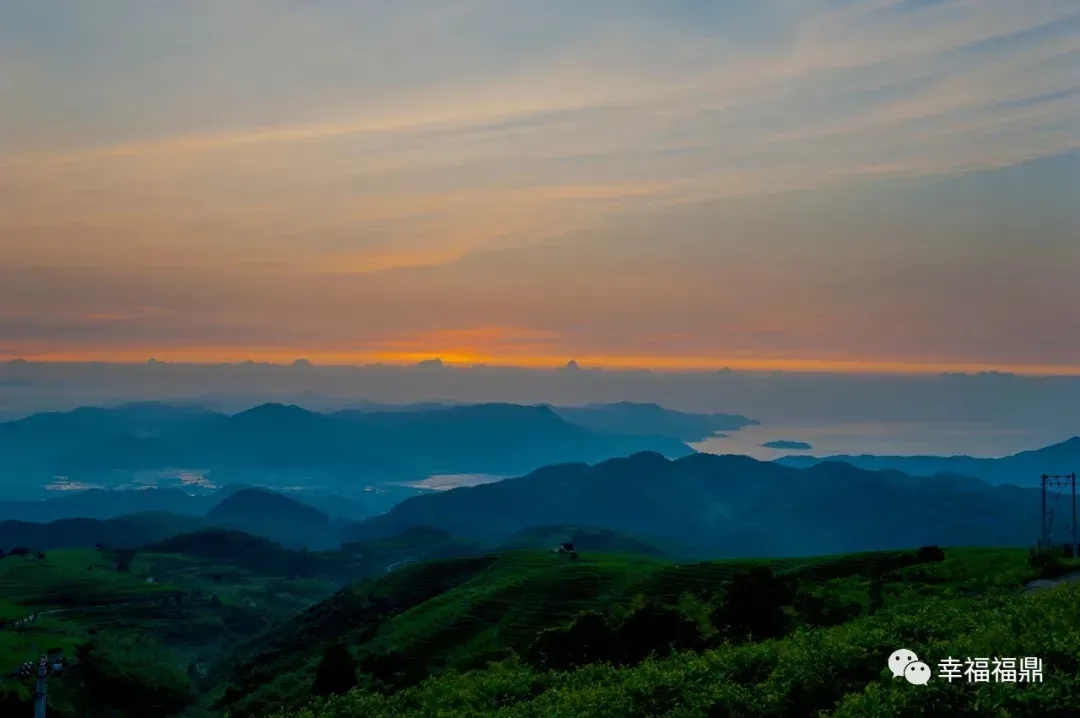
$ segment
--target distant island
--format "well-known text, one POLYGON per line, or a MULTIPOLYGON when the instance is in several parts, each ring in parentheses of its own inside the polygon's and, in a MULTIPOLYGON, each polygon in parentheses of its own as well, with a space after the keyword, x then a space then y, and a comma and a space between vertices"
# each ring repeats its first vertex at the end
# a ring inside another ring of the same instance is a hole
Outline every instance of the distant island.
POLYGON ((811 444, 802 441, 784 440, 775 440, 762 444, 762 447, 766 448, 784 450, 811 450, 812 448, 811 444))

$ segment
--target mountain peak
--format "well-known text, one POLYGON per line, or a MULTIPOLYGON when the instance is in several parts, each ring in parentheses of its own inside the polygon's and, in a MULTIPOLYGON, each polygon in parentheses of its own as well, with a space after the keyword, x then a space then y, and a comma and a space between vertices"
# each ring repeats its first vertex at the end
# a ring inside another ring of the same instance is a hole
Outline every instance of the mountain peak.
POLYGON ((314 416, 314 413, 296 405, 271 402, 267 402, 234 415, 235 419, 249 419, 259 417, 264 417, 279 420, 286 417, 314 416))
POLYGON ((1041 449, 1037 449, 1030 453, 1037 455, 1048 456, 1052 457, 1059 456, 1074 456, 1080 454, 1080 436, 1074 436, 1062 442, 1045 447, 1041 449))
POLYGON ((621 469, 626 467, 631 466, 637 469, 666 467, 673 462, 670 461, 664 456, 658 452, 646 450, 637 452, 625 457, 614 458, 598 463, 595 468, 617 468, 621 469))
POLYGON ((267 521, 303 525, 321 525, 329 522, 329 515, 315 508, 273 491, 253 487, 238 490, 220 501, 206 516, 211 519, 232 522, 238 521, 242 523, 254 521, 262 522, 267 521))
POLYGON ((548 405, 540 404, 531 406, 506 403, 492 402, 490 403, 476 404, 452 407, 446 407, 445 410, 457 412, 464 416, 492 418, 536 418, 563 423, 562 419, 548 405))

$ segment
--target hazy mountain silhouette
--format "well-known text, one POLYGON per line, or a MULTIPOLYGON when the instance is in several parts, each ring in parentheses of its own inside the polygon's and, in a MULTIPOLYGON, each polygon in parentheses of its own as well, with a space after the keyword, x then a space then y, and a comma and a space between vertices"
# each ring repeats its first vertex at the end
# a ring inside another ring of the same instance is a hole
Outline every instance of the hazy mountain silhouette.
POLYGON ((22 520, 32 522, 46 522, 74 518, 109 519, 128 514, 150 512, 168 512, 183 515, 202 515, 224 496, 192 496, 179 489, 162 488, 137 491, 110 491, 99 489, 60 492, 55 496, 45 500, 0 502, 0 520, 22 520))
MULTIPOLYGON (((0 502, 0 520, 19 520, 40 523, 72 518, 89 518, 103 520, 136 513, 163 512, 191 516, 203 516, 224 499, 237 492, 253 487, 232 483, 213 492, 193 495, 176 488, 149 488, 141 490, 111 490, 95 489, 59 492, 59 495, 44 500, 0 502)), ((334 517, 354 520, 364 518, 376 512, 357 501, 340 496, 303 492, 292 495, 294 500, 325 512, 334 517)))
POLYGON ((17 459, 28 460, 62 457, 101 443, 131 438, 134 446, 138 446, 137 440, 149 438, 195 426, 204 426, 215 419, 216 415, 196 407, 178 407, 154 403, 128 405, 110 409, 83 407, 70 412, 36 414, 20 420, 0 423, 0 457, 4 457, 5 463, 17 459))
POLYGON ((1080 471, 1080 437, 1074 437, 1064 442, 1035 450, 1021 452, 1007 457, 992 459, 963 456, 940 457, 936 456, 881 456, 867 455, 818 458, 807 456, 794 456, 781 458, 778 462, 791 467, 806 467, 825 462, 841 462, 869 470, 894 469, 911 475, 926 476, 949 474, 971 476, 991 484, 1012 484, 1020 486, 1039 486, 1041 474, 1070 474, 1080 471))
POLYGON ((181 532, 213 527, 242 531, 293 547, 307 545, 313 548, 339 545, 340 530, 351 521, 372 515, 365 506, 344 497, 305 493, 288 496, 265 489, 241 485, 228 485, 210 494, 190 495, 179 489, 109 490, 72 491, 50 500, 22 502, 0 502, 0 536, 16 545, 47 545, 52 548, 93 546, 98 543, 129 547, 160 540, 181 532), (124 530, 131 534, 119 538, 124 530))
POLYGON ((342 412, 332 415, 354 427, 356 436, 395 455, 408 455, 410 464, 432 473, 462 473, 473 472, 499 474, 522 472, 556 461, 596 461, 648 449, 672 456, 683 456, 693 451, 680 441, 662 436, 643 436, 593 430, 568 422, 549 407, 506 404, 483 404, 446 407, 438 410, 406 412, 342 412))
POLYGON ((83 518, 69 518, 46 523, 36 523, 25 521, 0 521, 0 550, 7 551, 19 546, 45 550, 81 547, 92 547, 101 543, 112 548, 134 548, 150 542, 159 541, 178 534, 201 528, 207 524, 202 517, 186 516, 161 512, 131 514, 105 520, 83 518))
POLYGON ((669 410, 658 405, 629 402, 619 402, 611 404, 591 404, 581 407, 551 407, 556 414, 569 421, 593 429, 629 434, 666 436, 689 442, 701 441, 723 431, 734 431, 760 422, 739 415, 721 414, 693 414, 669 410))
POLYGON ((805 470, 744 457, 696 454, 672 462, 656 453, 642 453, 599 463, 547 466, 521 478, 412 498, 376 517, 354 526, 349 536, 361 540, 392 534, 414 526, 432 526, 461 536, 498 544, 529 527, 550 524, 600 527, 615 531, 663 538, 694 549, 703 555, 756 556, 804 555, 893 548, 932 543, 944 545, 1027 545, 1037 529, 1038 492, 1012 487, 995 487, 967 478, 923 481, 894 472, 868 472, 846 464, 825 463, 805 470))
POLYGON ((336 535, 338 528, 326 513, 283 495, 266 490, 249 488, 238 491, 224 499, 206 515, 206 521, 210 524, 272 539, 285 546, 302 546, 323 547, 340 543, 336 535))
POLYGON ((377 412, 408 412, 437 410, 461 405, 463 403, 449 400, 420 402, 405 404, 387 404, 365 400, 350 402, 343 410, 377 412))
POLYGON ((489 404, 418 408, 410 411, 347 411, 325 414, 279 404, 264 404, 231 416, 195 407, 172 407, 162 404, 142 404, 110 409, 86 408, 64 413, 41 414, 0 425, 0 474, 11 486, 44 483, 56 475, 113 485, 134 472, 185 468, 224 474, 241 481, 261 483, 260 477, 277 478, 286 485, 298 483, 361 487, 380 482, 419 481, 434 473, 522 473, 549 463, 568 461, 594 462, 647 449, 677 458, 693 451, 679 439, 637 432, 623 433, 588 428, 565 420, 548 407, 489 404))
POLYGON ((244 488, 225 498, 207 514, 207 518, 220 522, 239 521, 243 522, 256 521, 277 520, 295 525, 319 528, 325 526, 330 520, 329 514, 272 491, 255 488, 244 488))
POLYGON ((761 447, 782 450, 808 450, 812 449, 811 444, 802 441, 790 440, 774 440, 763 443, 761 447))

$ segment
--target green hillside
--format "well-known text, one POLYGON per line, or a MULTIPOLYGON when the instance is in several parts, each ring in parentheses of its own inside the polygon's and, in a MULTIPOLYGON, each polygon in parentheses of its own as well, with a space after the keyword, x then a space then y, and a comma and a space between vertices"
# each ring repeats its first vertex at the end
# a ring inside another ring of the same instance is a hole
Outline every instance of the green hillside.
POLYGON ((321 552, 289 549, 259 537, 232 530, 213 528, 175 536, 134 549, 125 546, 39 551, 0 557, 0 716, 28 711, 34 681, 11 675, 22 664, 46 654, 76 661, 71 669, 50 681, 50 716, 79 716, 83 710, 122 710, 121 715, 144 715, 133 707, 141 703, 155 707, 154 717, 174 714, 215 683, 211 669, 237 645, 302 613, 346 584, 429 559, 480 553, 478 548, 436 530, 416 529, 377 542, 344 545, 340 550, 321 552), (137 697, 131 705, 118 706, 110 696, 123 692, 137 697), (140 694, 145 689, 161 694, 164 703, 140 694))
MULTIPOLYGON (((279 714, 279 718, 434 715, 461 716, 811 716, 822 710, 845 716, 948 715, 988 715, 986 707, 1007 707, 1006 716, 1045 715, 1048 705, 1073 705, 1080 641, 1075 588, 1063 586, 1030 596, 1022 593, 1025 582, 1071 570, 1057 561, 1035 562, 1021 549, 923 549, 807 558, 730 560, 680 564, 654 557, 580 551, 578 558, 535 549, 432 559, 431 552, 475 549, 439 532, 419 529, 379 543, 305 554, 236 532, 212 531, 185 535, 136 552, 109 549, 56 551, 0 558, 0 700, 0 715, 19 715, 27 712, 34 681, 11 674, 22 662, 63 653, 70 667, 50 680, 49 716, 128 715, 241 718, 279 714), (899 645, 937 661, 949 655, 1027 655, 1043 657, 1046 682, 1038 686, 910 686, 887 679, 883 661, 899 645), (334 589, 343 570, 373 577, 334 589), (35 612, 37 619, 16 626, 14 622, 35 612)), ((546 527, 534 533, 548 539, 571 527, 546 527)))
MULTIPOLYGON (((192 702, 205 669, 236 643, 290 617, 333 592, 330 581, 292 577, 272 570, 253 571, 231 562, 230 558, 123 550, 71 549, 2 557, 0 565, 0 669, 0 715, 19 715, 28 711, 33 683, 11 674, 24 661, 36 661, 41 654, 62 655, 74 664, 72 669, 50 681, 50 716, 74 716, 87 709, 121 708, 108 696, 122 690, 154 690, 168 698, 165 703, 148 702, 166 715, 192 702)), ((249 536, 248 543, 266 543, 249 536)))
MULTIPOLYGON (((524 686, 525 695, 499 699, 519 706, 506 715, 543 715, 548 698, 529 708, 531 685, 558 681, 582 691, 607 690, 616 677, 647 670, 625 651, 601 656, 626 664, 620 669, 583 668, 567 674, 546 672, 569 655, 555 655, 597 614, 616 640, 631 641, 669 625, 692 634, 676 648, 699 657, 671 658, 665 671, 692 661, 712 661, 715 651, 751 656, 833 636, 833 627, 851 624, 847 631, 874 631, 878 621, 901 621, 939 605, 978 610, 989 601, 1004 601, 1037 575, 1023 550, 951 549, 942 561, 932 552, 887 552, 808 559, 724 561, 682 564, 625 555, 583 554, 578 560, 537 551, 508 552, 475 559, 427 562, 403 567, 385 576, 353 586, 252 643, 223 672, 223 681, 210 700, 214 710, 228 710, 233 718, 266 714, 280 704, 299 706, 311 696, 322 658, 333 644, 345 645, 355 665, 353 680, 363 692, 316 716, 423 714, 435 694, 447 699, 447 715, 473 715, 500 703, 459 703, 441 692, 481 693, 524 686), (767 611, 769 580, 792 589, 782 608, 782 642, 750 643, 734 624, 742 620, 762 627, 758 613, 767 611), (738 607, 737 595, 750 585, 749 604, 738 607), (598 685, 587 689, 587 675, 608 675, 598 685), (489 661, 510 660, 500 668, 485 669, 489 661), (741 609, 746 614, 734 621, 728 619, 741 609)), ((871 673, 861 672, 862 687, 874 679, 891 650, 885 651, 871 673)), ((771 670, 753 669, 752 674, 764 680, 771 670)), ((665 655, 670 645, 645 646, 665 655)), ((585 711, 561 715, 618 715, 585 711)), ((592 660, 572 659, 579 667, 592 660)))
POLYGON ((682 547, 665 540, 636 536, 603 528, 571 525, 529 527, 512 536, 497 549, 501 551, 535 549, 552 549, 565 542, 572 543, 581 551, 623 553, 660 558, 664 557, 673 558, 684 554, 686 550, 682 547))
POLYGON ((719 647, 699 653, 683 653, 629 667, 594 665, 570 672, 540 671, 513 659, 478 672, 448 674, 392 695, 361 691, 315 703, 307 708, 276 713, 275 718, 384 718, 406 716, 533 718, 562 717, 624 718, 741 716, 883 718, 898 716, 1072 716, 1080 709, 1076 661, 1080 646, 1080 585, 1071 584, 1033 596, 1005 594, 973 598, 945 598, 856 620, 842 626, 798 631, 786 639, 719 647), (923 687, 895 679, 886 668, 886 659, 897 646, 906 646, 931 666, 948 657, 1040 657, 1043 661, 1043 683, 951 683, 938 679, 923 687))

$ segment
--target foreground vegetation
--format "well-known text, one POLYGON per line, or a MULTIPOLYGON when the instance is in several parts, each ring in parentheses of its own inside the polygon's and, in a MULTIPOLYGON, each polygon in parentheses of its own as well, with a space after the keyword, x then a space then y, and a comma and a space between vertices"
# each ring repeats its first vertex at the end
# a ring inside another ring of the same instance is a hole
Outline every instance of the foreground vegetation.
POLYGON ((719 647, 700 653, 681 653, 629 667, 594 665, 567 672, 538 671, 514 658, 467 674, 448 673, 392 695, 361 691, 316 702, 308 708, 277 713, 278 718, 376 718, 407 715, 532 717, 565 716, 610 716, 614 718, 661 716, 787 716, 802 718, 819 714, 857 718, 886 718, 915 715, 940 716, 967 715, 1020 716, 1074 715, 1080 708, 1080 687, 1076 663, 1080 648, 1080 587, 1070 585, 1037 595, 944 599, 858 619, 836 628, 801 628, 785 639, 719 647), (1044 659, 1044 683, 1022 684, 948 682, 938 679, 923 687, 892 678, 885 666, 888 656, 898 646, 907 646, 932 666, 947 657, 1037 656, 1044 659))
POLYGON ((1080 636, 1072 627, 1078 617, 1067 598, 1074 589, 1057 587, 1043 596, 1021 595, 1025 581, 1066 570, 1060 564, 1032 563, 1024 550, 961 549, 947 551, 894 552, 782 561, 725 561, 680 565, 626 556, 584 556, 576 562, 537 553, 511 553, 471 561, 434 562, 350 589, 260 644, 227 674, 227 687, 209 704, 235 718, 273 713, 276 705, 296 706, 311 694, 353 692, 277 713, 292 718, 395 715, 614 716, 814 715, 818 711, 836 711, 838 715, 892 715, 909 710, 955 712, 959 706, 1005 707, 1014 715, 1040 715, 1043 708, 1071 702, 1071 682, 1080 636), (948 656, 1036 656, 1044 659, 1047 682, 1041 686, 984 686, 977 703, 972 689, 959 685, 912 686, 892 680, 884 661, 898 647, 908 647, 933 664, 948 656))
POLYGON ((208 670, 234 645, 297 613, 333 591, 332 583, 313 579, 261 573, 225 560, 174 553, 138 552, 101 547, 4 556, 0 561, 0 620, 6 624, 0 634, 0 714, 26 715, 34 681, 13 675, 20 665, 41 656, 62 657, 68 668, 49 682, 49 715, 95 715, 95 710, 119 710, 121 715, 169 715, 190 705, 208 670))
POLYGON ((359 716, 732 716, 1051 715, 1054 708, 1080 709, 1080 683, 1076 679, 1080 642, 1080 589, 1067 585, 1025 595, 1024 583, 1076 568, 1020 549, 924 549, 801 559, 717 561, 681 564, 641 555, 518 550, 434 560, 410 560, 424 544, 466 553, 471 549, 436 533, 414 533, 391 541, 320 555, 295 552, 240 534, 193 534, 133 552, 106 549, 38 552, 0 558, 0 622, 38 613, 35 622, 0 632, 0 714, 27 715, 34 681, 10 673, 21 663, 46 653, 67 658, 67 669, 50 679, 49 716, 206 716, 304 718, 359 716), (890 652, 906 646, 933 666, 946 657, 1036 656, 1043 659, 1045 682, 1033 685, 935 681, 924 687, 893 679, 884 664, 890 652), (375 576, 337 589, 328 569, 375 576))

